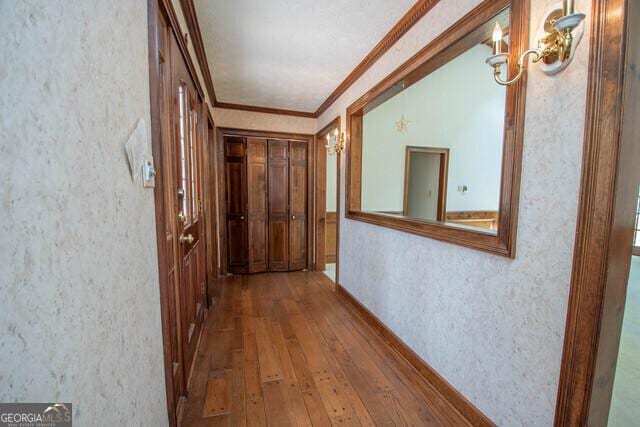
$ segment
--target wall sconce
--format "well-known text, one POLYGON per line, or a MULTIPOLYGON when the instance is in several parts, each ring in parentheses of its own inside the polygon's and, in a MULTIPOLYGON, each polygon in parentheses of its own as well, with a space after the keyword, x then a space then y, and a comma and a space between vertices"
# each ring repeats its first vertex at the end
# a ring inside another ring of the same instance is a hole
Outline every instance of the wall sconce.
POLYGON ((538 40, 538 48, 531 48, 522 53, 517 62, 518 72, 511 80, 503 80, 501 76, 501 66, 507 63, 509 55, 507 52, 502 52, 502 29, 497 22, 493 34, 493 55, 486 59, 486 63, 494 68, 494 80, 499 84, 504 86, 511 85, 519 81, 526 69, 526 62, 528 55, 533 55, 532 62, 537 63, 541 61, 548 66, 542 70, 548 74, 553 74, 565 69, 572 57, 572 51, 575 47, 573 30, 583 21, 586 15, 575 11, 575 0, 563 0, 562 9, 557 8, 547 15, 543 25, 545 34, 538 40))
POLYGON ((333 155, 341 152, 344 150, 345 142, 345 132, 339 133, 338 129, 335 129, 334 132, 330 132, 326 135, 327 143, 325 146, 329 155, 333 155))

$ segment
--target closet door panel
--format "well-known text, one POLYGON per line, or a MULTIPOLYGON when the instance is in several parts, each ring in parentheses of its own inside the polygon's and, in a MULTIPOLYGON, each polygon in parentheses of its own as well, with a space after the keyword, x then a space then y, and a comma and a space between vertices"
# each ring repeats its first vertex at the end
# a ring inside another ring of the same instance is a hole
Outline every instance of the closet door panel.
POLYGON ((244 210, 244 203, 242 195, 242 191, 244 176, 244 165, 242 161, 236 161, 228 160, 226 166, 227 201, 227 211, 229 215, 242 215, 244 210))
POLYGON ((268 263, 270 271, 288 271, 288 242, 289 227, 288 218, 289 205, 288 190, 289 173, 288 156, 288 141, 268 140, 268 214, 269 218, 268 239, 268 263))
POLYGON ((290 216, 289 221, 289 270, 298 270, 307 268, 306 262, 307 232, 306 234, 307 219, 306 215, 307 195, 307 143, 299 141, 291 141, 289 144, 289 212, 290 216))
POLYGON ((267 142, 265 139, 251 138, 247 138, 247 178, 248 200, 247 210, 248 216, 248 268, 250 273, 259 272, 267 271, 267 166, 266 161, 267 142))
POLYGON ((243 220, 235 219, 228 219, 228 261, 230 272, 242 272, 241 269, 245 267, 246 263, 246 246, 244 243, 246 240, 246 228, 243 220))
POLYGON ((226 157, 225 168, 227 220, 228 264, 229 273, 242 273, 247 272, 248 254, 247 223, 246 219, 247 197, 247 178, 245 158, 245 138, 233 137, 225 137, 225 153, 226 157))
POLYGON ((269 226, 269 271, 288 271, 288 226, 286 221, 270 221, 269 226))

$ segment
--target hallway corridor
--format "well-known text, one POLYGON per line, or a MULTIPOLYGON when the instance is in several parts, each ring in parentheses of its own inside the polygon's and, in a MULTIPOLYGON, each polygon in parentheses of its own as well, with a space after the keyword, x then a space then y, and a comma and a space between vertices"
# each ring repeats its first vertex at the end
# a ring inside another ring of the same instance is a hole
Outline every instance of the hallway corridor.
POLYGON ((185 406, 182 421, 183 426, 244 425, 256 426, 261 425, 285 426, 292 425, 465 425, 465 421, 402 359, 387 346, 380 336, 367 326, 345 299, 333 292, 333 283, 322 273, 299 272, 295 273, 276 273, 245 276, 230 276, 222 280, 219 305, 208 317, 197 357, 190 395, 185 406))

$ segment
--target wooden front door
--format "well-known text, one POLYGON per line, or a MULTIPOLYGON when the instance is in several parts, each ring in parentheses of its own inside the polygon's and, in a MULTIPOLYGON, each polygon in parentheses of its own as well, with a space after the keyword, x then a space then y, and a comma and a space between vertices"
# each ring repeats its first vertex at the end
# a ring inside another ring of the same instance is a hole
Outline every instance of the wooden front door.
POLYGON ((183 57, 180 53, 175 37, 172 37, 172 80, 174 136, 173 140, 174 150, 174 179, 172 187, 175 193, 174 205, 178 260, 179 274, 179 293, 181 316, 181 341, 183 360, 183 376, 187 378, 193 362, 204 315, 206 269, 204 259, 204 249, 201 186, 201 159, 202 135, 198 130, 202 120, 199 116, 201 104, 183 57))

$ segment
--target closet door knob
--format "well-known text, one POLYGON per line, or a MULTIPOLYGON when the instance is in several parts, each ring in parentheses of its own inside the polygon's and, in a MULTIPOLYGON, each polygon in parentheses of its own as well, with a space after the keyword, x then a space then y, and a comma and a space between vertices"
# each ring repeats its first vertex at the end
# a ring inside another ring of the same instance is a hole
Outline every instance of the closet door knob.
POLYGON ((245 216, 241 216, 240 219, 243 220, 245 219, 245 216))
POLYGON ((295 215, 292 215, 291 219, 294 220, 296 219, 295 215))

